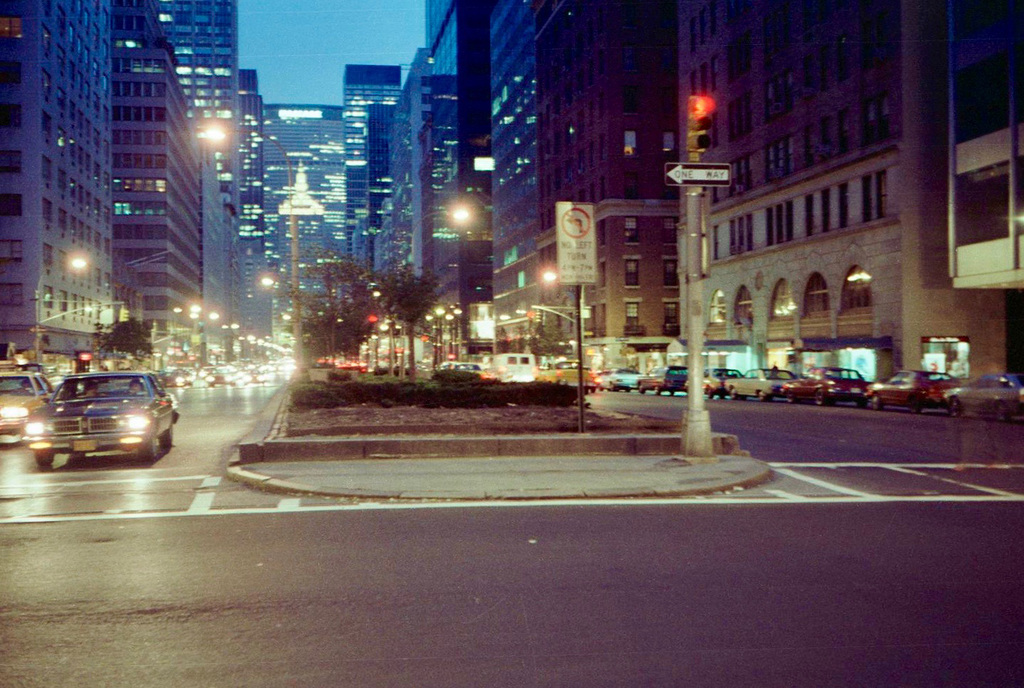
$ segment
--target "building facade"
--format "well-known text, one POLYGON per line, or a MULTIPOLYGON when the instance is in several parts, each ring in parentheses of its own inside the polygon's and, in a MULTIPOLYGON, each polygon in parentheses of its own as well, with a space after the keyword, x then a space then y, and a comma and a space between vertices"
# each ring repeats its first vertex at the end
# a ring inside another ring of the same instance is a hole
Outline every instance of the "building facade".
POLYGON ((496 332, 495 341, 499 351, 523 351, 529 344, 531 322, 527 315, 532 306, 540 303, 541 271, 539 267, 536 238, 540 231, 538 187, 535 23, 530 4, 521 0, 498 0, 491 17, 491 119, 494 168, 492 183, 493 207, 493 295, 496 332))
POLYGON ((396 65, 346 65, 344 74, 345 148, 347 179, 347 251, 372 265, 374 261, 375 238, 382 228, 386 201, 390 198, 392 185, 389 148, 392 118, 401 92, 401 68, 396 65))
POLYGON ((33 2, 25 0, 5 3, 0 28, 0 48, 4 55, 0 77, 0 345, 0 352, 68 371, 77 355, 90 359, 95 322, 112 316, 112 227, 110 101, 110 11, 108 3, 33 2))
POLYGON ((272 334, 272 294, 261 281, 270 274, 266 259, 263 179, 263 101, 259 90, 256 70, 240 69, 239 74, 239 92, 238 96, 240 149, 238 182, 239 192, 239 239, 237 250, 241 283, 239 291, 240 303, 239 320, 241 337, 266 337, 272 334))
POLYGON ((460 311, 458 340, 462 343, 458 355, 490 352, 493 346, 492 275, 491 175, 494 166, 491 152, 490 81, 490 17, 495 0, 427 0, 427 45, 433 60, 431 82, 431 120, 425 140, 430 146, 428 157, 431 207, 425 210, 432 232, 431 249, 433 268, 440 280, 442 301, 460 311), (461 207, 467 211, 466 219, 457 220, 455 211, 461 207))
POLYGON ((731 187, 707 192, 708 281, 705 288, 709 363, 742 369, 771 364, 798 370, 825 363, 855 368, 872 380, 899 368, 931 368, 965 375, 1005 365, 1002 294, 955 288, 948 268, 946 92, 947 62, 945 43, 927 37, 946 34, 945 9, 924 0, 858 2, 787 4, 710 2, 680 6, 680 96, 708 94, 717 102, 712 145, 703 160, 731 164, 731 187))
POLYGON ((151 0, 145 2, 119 3, 112 9, 113 66, 112 70, 113 250, 121 268, 136 277, 143 300, 143 310, 135 315, 152 323, 154 347, 160 365, 179 361, 191 352, 189 306, 201 302, 203 291, 200 207, 200 161, 198 147, 187 116, 189 105, 175 74, 175 58, 158 20, 158 2, 151 0))
MULTIPOLYGON (((679 212, 678 189, 664 184, 663 164, 680 159, 677 111, 677 19, 675 2, 623 3, 602 0, 584 3, 550 0, 533 4, 536 15, 538 196, 541 233, 537 235, 538 271, 555 270, 558 255, 554 241, 555 202, 595 203, 598 284, 584 288, 584 300, 593 310, 586 324, 585 361, 595 368, 630 365, 645 369, 666 362, 669 347, 679 335, 679 284, 676 236, 679 212)), ((556 283, 540 288, 540 304, 557 308, 571 305, 569 292, 556 283)))

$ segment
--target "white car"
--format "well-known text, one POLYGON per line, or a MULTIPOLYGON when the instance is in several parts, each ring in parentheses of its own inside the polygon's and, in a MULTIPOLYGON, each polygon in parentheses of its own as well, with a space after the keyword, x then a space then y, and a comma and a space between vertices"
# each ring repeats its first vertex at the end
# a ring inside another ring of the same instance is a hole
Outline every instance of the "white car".
POLYGON ((729 390, 732 399, 743 399, 747 397, 754 397, 762 401, 770 401, 774 398, 783 396, 782 391, 782 385, 787 381, 796 379, 797 375, 789 370, 773 368, 758 368, 747 371, 741 378, 733 378, 726 380, 726 386, 729 390))

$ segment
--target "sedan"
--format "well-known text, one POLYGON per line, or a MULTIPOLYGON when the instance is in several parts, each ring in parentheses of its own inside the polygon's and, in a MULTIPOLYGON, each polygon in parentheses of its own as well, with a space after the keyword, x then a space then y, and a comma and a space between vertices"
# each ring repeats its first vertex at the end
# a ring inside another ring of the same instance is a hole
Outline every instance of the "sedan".
POLYGON ((53 390, 50 384, 43 375, 33 372, 0 373, 0 442, 13 443, 21 440, 26 421, 31 413, 45 404, 53 390))
POLYGON ((716 368, 705 371, 704 389, 703 390, 705 395, 712 399, 716 397, 725 398, 730 395, 728 384, 731 380, 742 377, 742 373, 738 370, 725 368, 716 368))
POLYGON ((670 395, 685 392, 688 373, 687 366, 669 366, 655 368, 648 373, 640 377, 638 381, 638 391, 643 394, 650 390, 659 395, 666 390, 670 395))
POLYGON ((160 451, 170 450, 173 442, 173 427, 178 418, 175 401, 159 384, 154 375, 140 372, 74 374, 65 378, 48 404, 31 415, 25 427, 26 439, 38 466, 45 469, 52 467, 56 454, 65 453, 80 457, 92 454, 112 452, 128 453, 145 462, 155 461, 160 451))
POLYGON ((640 372, 632 368, 619 368, 611 370, 603 371, 600 375, 599 387, 612 391, 621 391, 628 392, 639 387, 640 372))
POLYGON ((1000 373, 986 375, 949 390, 946 395, 949 415, 958 416, 970 414, 991 415, 1003 421, 1011 421, 1014 417, 1024 414, 1024 374, 1014 373, 1000 373))
POLYGON ((744 399, 748 397, 753 397, 765 402, 770 401, 775 398, 784 396, 783 391, 783 384, 797 379, 797 375, 789 370, 774 368, 757 368, 745 372, 742 377, 728 380, 727 385, 733 399, 744 399))
POLYGON ((872 409, 881 410, 887 405, 904 406, 914 413, 920 413, 926 408, 944 408, 946 404, 946 392, 957 385, 957 380, 946 373, 915 370, 907 370, 898 372, 888 380, 874 383, 869 386, 867 394, 872 409))
POLYGON ((782 393, 791 404, 804 399, 812 400, 819 406, 832 405, 839 401, 852 401, 862 408, 867 406, 866 392, 868 383, 858 370, 835 367, 816 367, 808 370, 806 377, 784 383, 782 393))

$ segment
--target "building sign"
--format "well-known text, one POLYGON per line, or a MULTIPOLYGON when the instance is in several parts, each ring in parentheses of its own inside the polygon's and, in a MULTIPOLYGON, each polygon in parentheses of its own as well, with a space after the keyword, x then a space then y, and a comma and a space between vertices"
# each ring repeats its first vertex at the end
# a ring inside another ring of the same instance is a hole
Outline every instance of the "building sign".
POLYGON ((564 285, 597 284, 597 261, 594 210, 594 204, 577 204, 570 202, 556 202, 556 233, 559 282, 564 285))

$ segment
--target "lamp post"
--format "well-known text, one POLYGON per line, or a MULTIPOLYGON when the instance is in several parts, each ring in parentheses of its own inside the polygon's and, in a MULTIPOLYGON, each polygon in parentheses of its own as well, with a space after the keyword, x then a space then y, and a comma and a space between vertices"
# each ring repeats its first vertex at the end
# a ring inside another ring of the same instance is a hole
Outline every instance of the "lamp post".
MULTIPOLYGON (((42 365, 43 361, 42 339, 43 335, 42 323, 61 318, 71 313, 84 312, 92 308, 91 306, 69 311, 63 311, 57 315, 46 318, 42 317, 43 290, 37 288, 35 302, 36 318, 36 325, 34 329, 34 340, 33 349, 34 359, 37 364, 42 365)), ((73 272, 80 273, 87 269, 89 264, 87 258, 76 254, 69 259, 67 265, 73 272)))

